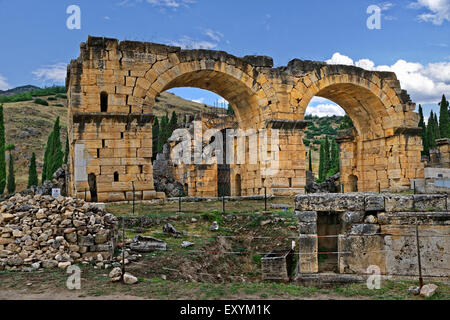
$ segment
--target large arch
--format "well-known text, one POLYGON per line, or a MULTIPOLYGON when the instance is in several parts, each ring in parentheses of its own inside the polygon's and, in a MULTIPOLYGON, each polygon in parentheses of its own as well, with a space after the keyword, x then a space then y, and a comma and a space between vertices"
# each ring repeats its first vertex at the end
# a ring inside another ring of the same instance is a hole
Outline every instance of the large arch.
POLYGON ((410 179, 423 176, 423 167, 420 162, 421 141, 418 135, 418 116, 414 111, 415 107, 393 73, 367 71, 356 67, 328 65, 322 62, 293 60, 285 67, 273 68, 273 59, 263 56, 236 57, 221 51, 203 50, 187 50, 158 44, 89 37, 87 42, 80 45, 81 56, 69 64, 66 82, 69 103, 70 179, 70 191, 72 195, 82 195, 89 188, 88 175, 93 173, 97 178, 97 195, 99 201, 109 201, 131 199, 132 181, 138 193, 137 198, 147 199, 157 196, 153 186, 152 157, 152 111, 157 94, 172 88, 189 86, 213 91, 226 99, 234 106, 240 129, 267 129, 270 135, 279 132, 278 150, 267 153, 272 160, 239 166, 235 173, 240 174, 243 195, 255 194, 267 187, 269 194, 290 195, 304 192, 305 180, 305 154, 302 139, 305 126, 304 114, 311 97, 320 96, 336 102, 344 108, 354 121, 356 130, 340 137, 343 174, 357 178, 359 191, 372 191, 377 189, 377 183, 390 190, 409 188, 410 179), (261 173, 274 159, 278 160, 277 170, 268 177, 261 173), (120 181, 113 179, 116 171, 120 181))

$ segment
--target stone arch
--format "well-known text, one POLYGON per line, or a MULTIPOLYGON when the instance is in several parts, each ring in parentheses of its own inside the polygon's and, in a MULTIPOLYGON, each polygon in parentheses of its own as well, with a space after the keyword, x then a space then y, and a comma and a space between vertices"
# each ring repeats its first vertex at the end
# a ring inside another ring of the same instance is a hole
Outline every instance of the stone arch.
POLYGON ((143 76, 138 78, 133 93, 133 97, 138 100, 143 99, 142 103, 151 107, 155 103, 155 99, 158 94, 170 89, 178 87, 194 87, 211 91, 221 96, 231 103, 234 108, 239 123, 245 126, 260 127, 271 113, 270 111, 278 101, 276 94, 264 75, 257 72, 254 67, 236 58, 237 63, 232 64, 225 61, 215 60, 207 56, 208 51, 204 52, 195 60, 182 62, 184 51, 179 54, 171 54, 167 60, 156 62, 143 76), (236 65, 240 63, 240 67, 236 65))

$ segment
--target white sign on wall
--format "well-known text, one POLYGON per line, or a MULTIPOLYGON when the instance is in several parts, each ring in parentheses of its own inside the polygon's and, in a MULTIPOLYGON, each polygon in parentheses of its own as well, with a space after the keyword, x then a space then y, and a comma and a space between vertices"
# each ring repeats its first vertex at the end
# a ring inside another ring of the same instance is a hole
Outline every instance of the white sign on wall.
POLYGON ((59 188, 52 188, 52 197, 57 198, 61 195, 61 189, 59 188))

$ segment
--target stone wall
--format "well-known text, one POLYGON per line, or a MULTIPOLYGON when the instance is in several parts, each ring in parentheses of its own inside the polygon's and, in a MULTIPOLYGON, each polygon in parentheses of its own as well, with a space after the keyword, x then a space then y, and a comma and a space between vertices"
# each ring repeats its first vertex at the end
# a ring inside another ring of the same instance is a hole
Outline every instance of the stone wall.
POLYGON ((380 268, 381 273, 387 275, 410 276, 418 274, 417 250, 416 241, 416 222, 418 226, 419 239, 422 263, 422 271, 425 276, 450 277, 450 221, 449 198, 445 195, 409 195, 354 193, 352 194, 324 194, 302 195, 297 196, 295 202, 296 214, 299 220, 299 274, 313 274, 319 272, 319 263, 318 256, 319 246, 318 242, 322 235, 318 235, 318 214, 326 213, 338 216, 340 229, 336 236, 338 240, 337 249, 337 271, 342 274, 367 274, 369 266, 374 265, 380 268))
MULTIPOLYGON (((140 197, 145 200, 155 197, 152 168, 152 110, 158 94, 175 87, 196 87, 216 92, 232 104, 240 129, 280 129, 279 158, 280 169, 269 179, 260 175, 272 161, 259 160, 256 165, 246 164, 239 167, 243 189, 248 194, 261 193, 265 185, 270 194, 288 195, 303 192, 305 185, 305 154, 302 140, 304 113, 313 96, 320 96, 334 101, 344 108, 355 124, 355 137, 342 151, 350 154, 342 165, 341 177, 345 180, 349 174, 357 178, 358 191, 372 191, 377 189, 379 181, 385 190, 403 190, 409 188, 411 178, 423 178, 423 166, 420 161, 421 145, 417 127, 419 119, 412 102, 392 72, 371 72, 355 67, 294 59, 286 66, 274 68, 271 57, 259 56, 236 57, 221 51, 201 50, 188 50, 158 44, 89 37, 86 43, 81 44, 79 58, 70 62, 66 81, 69 111, 70 172, 69 191, 72 196, 82 196, 87 189, 88 199, 97 197, 99 201, 131 200, 132 181, 140 197)), ((274 153, 269 151, 268 156, 275 157, 274 153)))

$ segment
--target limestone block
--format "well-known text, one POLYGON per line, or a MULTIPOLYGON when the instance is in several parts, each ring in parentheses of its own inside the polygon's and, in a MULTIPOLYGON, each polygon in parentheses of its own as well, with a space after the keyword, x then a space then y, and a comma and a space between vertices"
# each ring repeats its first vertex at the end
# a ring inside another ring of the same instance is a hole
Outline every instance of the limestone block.
POLYGON ((318 273, 318 240, 317 235, 299 235, 299 273, 318 273))

